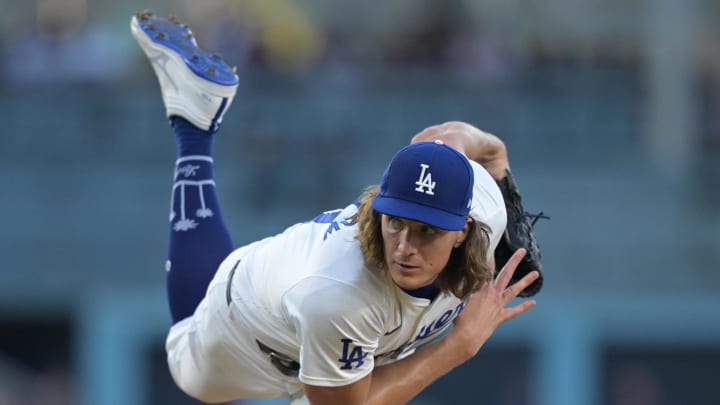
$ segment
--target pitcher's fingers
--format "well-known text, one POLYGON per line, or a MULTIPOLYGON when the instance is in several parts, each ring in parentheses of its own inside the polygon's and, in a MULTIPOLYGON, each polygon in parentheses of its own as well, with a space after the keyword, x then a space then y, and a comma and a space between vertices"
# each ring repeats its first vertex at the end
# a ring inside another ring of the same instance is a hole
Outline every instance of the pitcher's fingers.
POLYGON ((503 292, 503 296, 506 300, 506 304, 508 303, 527 287, 539 278, 540 273, 538 271, 534 270, 525 275, 524 277, 512 285, 511 285, 503 292))
POLYGON ((513 275, 518 265, 527 252, 524 248, 520 248, 515 252, 503 267, 496 279, 495 284, 500 288, 504 290, 507 286, 513 275))
POLYGON ((504 309, 503 311, 501 323, 514 318, 526 312, 536 306, 536 300, 527 300, 516 306, 504 309))

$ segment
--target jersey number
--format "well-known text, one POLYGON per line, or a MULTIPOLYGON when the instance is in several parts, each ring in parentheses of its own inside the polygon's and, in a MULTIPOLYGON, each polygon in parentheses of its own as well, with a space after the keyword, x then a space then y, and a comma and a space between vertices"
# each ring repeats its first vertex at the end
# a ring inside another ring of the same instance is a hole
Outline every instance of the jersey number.
POLYGON ((344 370, 361 367, 364 363, 364 361, 368 354, 363 352, 361 347, 356 346, 350 347, 352 340, 348 339, 342 339, 343 347, 343 352, 342 357, 338 360, 343 363, 342 369, 344 370), (353 363, 357 363, 354 368, 353 363))

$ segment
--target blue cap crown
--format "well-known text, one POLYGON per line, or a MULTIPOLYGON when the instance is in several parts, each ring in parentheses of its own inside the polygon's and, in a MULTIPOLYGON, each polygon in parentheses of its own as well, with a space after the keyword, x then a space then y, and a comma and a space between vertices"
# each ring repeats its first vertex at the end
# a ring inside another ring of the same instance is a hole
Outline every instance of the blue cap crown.
POLYGON ((419 221, 445 230, 459 230, 463 228, 470 210, 474 178, 473 170, 467 158, 459 152, 439 141, 414 143, 401 149, 393 158, 383 174, 379 193, 373 201, 372 205, 374 209, 383 214, 419 221))

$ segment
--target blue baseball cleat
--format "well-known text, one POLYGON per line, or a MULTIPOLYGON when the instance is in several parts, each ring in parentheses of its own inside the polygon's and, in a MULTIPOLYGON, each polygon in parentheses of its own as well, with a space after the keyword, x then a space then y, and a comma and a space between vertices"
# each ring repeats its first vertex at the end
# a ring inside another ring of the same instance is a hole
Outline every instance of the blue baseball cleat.
POLYGON ((200 49, 190 29, 173 17, 167 19, 154 16, 149 10, 134 15, 131 20, 131 32, 151 63, 159 82, 167 117, 181 116, 203 130, 216 130, 236 93, 238 82, 238 77, 233 69, 218 56, 200 49))

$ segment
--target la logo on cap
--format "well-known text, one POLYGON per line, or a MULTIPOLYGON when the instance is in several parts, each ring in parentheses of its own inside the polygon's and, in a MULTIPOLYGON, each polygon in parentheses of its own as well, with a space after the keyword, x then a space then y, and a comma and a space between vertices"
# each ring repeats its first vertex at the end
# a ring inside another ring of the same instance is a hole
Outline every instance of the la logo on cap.
POLYGON ((468 160, 462 153, 440 142, 418 142, 406 146, 396 153, 383 173, 379 192, 373 200, 372 207, 381 214, 414 220, 437 228, 454 231, 464 229, 470 209, 465 205, 472 199, 473 183, 473 169, 468 160), (440 183, 439 190, 435 187, 440 183))
POLYGON ((422 163, 420 165, 421 169, 420 178, 414 183, 418 186, 414 190, 418 192, 423 192, 428 195, 434 195, 434 189, 436 185, 436 182, 432 181, 432 173, 426 171, 430 166, 426 164, 422 163))

